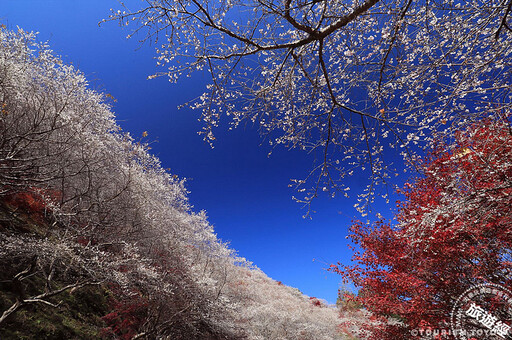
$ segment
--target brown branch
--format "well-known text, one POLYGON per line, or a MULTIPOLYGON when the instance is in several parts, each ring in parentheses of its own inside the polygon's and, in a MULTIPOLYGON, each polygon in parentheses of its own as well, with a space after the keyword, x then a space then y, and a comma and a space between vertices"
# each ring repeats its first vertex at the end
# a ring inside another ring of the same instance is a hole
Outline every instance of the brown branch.
POLYGON ((192 0, 198 9, 206 18, 202 18, 194 13, 189 13, 195 18, 205 25, 221 32, 229 36, 255 48, 254 50, 248 52, 248 54, 253 54, 260 51, 276 50, 277 49, 295 48, 303 46, 317 40, 321 40, 341 28, 345 26, 367 11, 376 4, 380 0, 368 0, 360 6, 355 8, 351 13, 341 18, 331 25, 319 31, 315 31, 305 26, 299 24, 302 31, 308 32, 309 35, 305 38, 288 43, 269 45, 261 45, 243 36, 239 35, 228 29, 215 23, 215 22, 208 12, 197 0, 192 0))
POLYGON ((376 4, 380 0, 368 0, 360 6, 355 8, 352 13, 343 17, 331 26, 325 28, 320 31, 320 38, 324 38, 340 28, 345 26, 354 20, 359 16, 363 14, 376 4))
POLYGON ((318 35, 318 32, 312 29, 311 27, 305 26, 297 22, 290 14, 290 6, 291 0, 287 0, 285 3, 285 9, 283 17, 294 27, 297 29, 305 32, 312 36, 314 36, 318 35))
POLYGON ((504 26, 506 28, 510 31, 512 31, 512 29, 507 25, 506 21, 509 14, 512 9, 512 0, 509 0, 509 2, 504 15, 501 22, 499 27, 495 34, 495 40, 498 40, 500 32, 504 26))
POLYGON ((393 35, 388 48, 385 55, 380 69, 380 73, 378 87, 378 93, 382 92, 381 91, 381 86, 383 78, 383 74, 389 55, 390 54, 396 40, 397 35, 402 21, 412 2, 412 0, 409 0, 407 4, 402 11, 400 17, 395 25, 395 27, 393 35))

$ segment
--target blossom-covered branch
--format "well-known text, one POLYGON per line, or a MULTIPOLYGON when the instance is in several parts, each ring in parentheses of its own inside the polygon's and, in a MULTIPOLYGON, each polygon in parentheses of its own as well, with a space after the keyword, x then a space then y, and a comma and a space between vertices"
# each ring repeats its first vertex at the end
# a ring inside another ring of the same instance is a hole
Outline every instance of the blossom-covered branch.
MULTIPOLYGON (((157 40, 158 64, 165 68, 159 75, 166 75, 173 81, 198 70, 208 70, 212 80, 203 95, 189 103, 191 107, 201 110, 205 125, 202 133, 207 141, 214 142, 213 130, 223 114, 230 116, 234 127, 247 120, 259 123, 260 130, 272 145, 280 144, 318 154, 314 170, 307 178, 294 180, 302 196, 297 199, 308 204, 318 191, 347 192, 343 180, 356 169, 367 174, 373 184, 387 182, 396 171, 383 156, 390 152, 400 153, 409 162, 414 162, 418 151, 433 139, 433 132, 448 134, 497 108, 510 107, 512 32, 502 29, 508 27, 510 4, 502 0, 443 1, 418 2, 407 0, 302 1, 238 0, 211 1, 205 0, 149 0, 142 9, 114 11, 110 19, 126 24, 135 22, 135 31, 148 33, 143 39, 157 40)), ((370 200, 374 192, 373 188, 366 193, 366 201, 370 200)))

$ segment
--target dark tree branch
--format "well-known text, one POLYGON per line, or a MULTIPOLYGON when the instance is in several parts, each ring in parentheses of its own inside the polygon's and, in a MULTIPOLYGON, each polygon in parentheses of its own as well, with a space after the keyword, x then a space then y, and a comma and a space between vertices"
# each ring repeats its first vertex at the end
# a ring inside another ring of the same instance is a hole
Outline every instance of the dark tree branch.
POLYGON ((509 0, 507 7, 501 21, 500 25, 497 30, 495 34, 495 40, 498 40, 500 33, 503 27, 507 28, 510 31, 512 31, 512 30, 507 24, 507 18, 512 8, 512 0, 509 0))

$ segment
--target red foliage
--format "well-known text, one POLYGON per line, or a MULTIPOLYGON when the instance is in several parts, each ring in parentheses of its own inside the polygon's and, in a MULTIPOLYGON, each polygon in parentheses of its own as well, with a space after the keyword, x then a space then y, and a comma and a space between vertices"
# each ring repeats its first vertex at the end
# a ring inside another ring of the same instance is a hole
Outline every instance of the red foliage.
POLYGON ((54 203, 58 202, 61 198, 61 193, 55 190, 47 189, 43 189, 35 187, 30 187, 23 191, 19 191, 6 195, 4 199, 8 203, 17 207, 22 207, 28 209, 29 211, 36 212, 44 211, 47 206, 45 199, 50 201, 54 203))
POLYGON ((383 323, 372 327, 373 339, 411 339, 411 329, 446 328, 454 301, 464 290, 478 283, 491 282, 510 287, 512 283, 511 271, 512 227, 512 131, 507 117, 502 119, 487 119, 458 134, 451 145, 440 143, 435 147, 427 162, 423 163, 424 176, 406 184, 403 192, 406 200, 398 203, 397 224, 393 225, 384 221, 379 221, 370 226, 357 222, 350 228, 350 237, 362 250, 355 252, 354 259, 358 264, 353 266, 333 265, 330 270, 337 272, 361 288, 358 301, 377 316, 383 317, 396 316, 400 323, 393 325, 383 323))
POLYGON ((322 303, 315 297, 310 297, 310 300, 313 305, 317 307, 321 307, 322 305, 322 303))
POLYGON ((102 337, 113 336, 121 339, 128 340, 133 338, 138 332, 140 328, 144 323, 147 317, 148 301, 138 292, 131 292, 131 294, 122 293, 119 289, 114 289, 116 296, 111 298, 110 302, 113 311, 102 318, 108 326, 102 330, 102 337))
POLYGON ((51 209, 48 205, 48 202, 57 203, 61 198, 61 193, 57 191, 49 189, 42 189, 35 187, 30 187, 23 191, 19 191, 8 194, 3 198, 6 203, 18 209, 21 209, 29 213, 32 218, 38 221, 42 221, 45 213, 51 209))

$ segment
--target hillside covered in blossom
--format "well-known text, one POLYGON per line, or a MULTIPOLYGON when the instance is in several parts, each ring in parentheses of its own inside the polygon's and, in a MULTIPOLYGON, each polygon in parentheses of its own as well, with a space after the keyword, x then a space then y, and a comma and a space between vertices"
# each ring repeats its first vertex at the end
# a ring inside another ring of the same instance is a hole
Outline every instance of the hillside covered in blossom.
POLYGON ((2 339, 34 338, 133 339, 145 338, 192 339, 343 339, 338 310, 318 299, 304 295, 298 290, 273 280, 218 239, 204 212, 193 211, 188 202, 184 181, 163 169, 159 160, 150 153, 148 145, 120 129, 109 106, 110 96, 90 89, 84 75, 71 65, 66 65, 44 44, 40 44, 33 33, 0 29, 0 334, 2 339))

